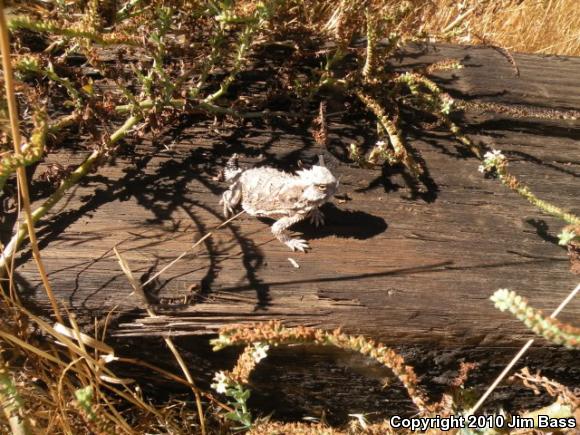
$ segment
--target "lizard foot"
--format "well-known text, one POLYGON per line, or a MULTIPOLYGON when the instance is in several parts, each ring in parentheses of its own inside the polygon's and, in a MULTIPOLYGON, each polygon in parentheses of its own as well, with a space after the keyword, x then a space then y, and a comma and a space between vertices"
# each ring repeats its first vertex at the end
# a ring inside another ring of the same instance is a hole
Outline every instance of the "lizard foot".
POLYGON ((301 239, 291 239, 288 241, 284 243, 293 251, 297 250, 303 252, 310 248, 308 244, 305 240, 301 239))
POLYGON ((310 221, 315 227, 319 227, 323 225, 324 225, 325 221, 324 218, 324 214, 318 209, 313 209, 310 215, 310 221))

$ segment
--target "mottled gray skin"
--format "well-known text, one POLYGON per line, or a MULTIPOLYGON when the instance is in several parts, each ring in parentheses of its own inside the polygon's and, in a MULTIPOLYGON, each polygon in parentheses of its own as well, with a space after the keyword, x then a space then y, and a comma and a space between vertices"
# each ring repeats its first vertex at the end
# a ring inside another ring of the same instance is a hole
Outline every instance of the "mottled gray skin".
POLYGON ((332 198, 338 187, 338 181, 324 165, 321 158, 321 164, 314 166, 310 169, 297 171, 295 175, 269 167, 256 168, 243 171, 237 168, 237 156, 233 155, 225 172, 226 180, 234 182, 223 195, 221 202, 224 208, 224 214, 227 218, 234 213, 234 209, 241 204, 244 211, 253 216, 281 216, 272 226, 273 235, 293 251, 298 250, 303 252, 310 247, 304 239, 291 238, 286 231, 290 226, 308 217, 317 226, 324 224, 324 217, 319 207, 332 198))

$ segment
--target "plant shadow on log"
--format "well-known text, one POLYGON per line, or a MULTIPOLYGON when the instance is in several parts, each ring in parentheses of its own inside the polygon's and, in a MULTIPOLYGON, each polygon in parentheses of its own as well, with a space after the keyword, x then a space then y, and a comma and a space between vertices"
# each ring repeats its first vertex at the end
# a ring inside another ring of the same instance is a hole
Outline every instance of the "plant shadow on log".
MULTIPOLYGON (((364 187, 354 189, 355 192, 368 192, 381 187, 385 193, 407 190, 405 198, 412 201, 419 200, 429 203, 435 202, 438 196, 439 188, 437 184, 430 174, 428 162, 424 160, 421 154, 412 144, 412 140, 416 139, 413 133, 413 124, 405 119, 402 129, 408 138, 406 146, 413 157, 423 168, 423 173, 416 179, 401 162, 394 165, 385 164, 377 166, 377 170, 367 172, 368 175, 379 172, 377 176, 369 180, 364 187), (402 183, 398 183, 395 179, 401 179, 402 183)), ((375 146, 375 142, 369 132, 377 127, 372 124, 373 118, 365 114, 365 108, 357 106, 357 111, 342 114, 332 120, 330 151, 338 159, 344 164, 353 164, 345 152, 349 143, 357 143, 364 142, 360 146, 361 150, 366 153, 375 146)), ((411 115, 421 116, 411 112, 411 115)), ((366 171, 362 167, 359 171, 366 171)), ((463 151, 457 146, 459 152, 463 151)))
MULTIPOLYGON (((547 162, 532 155, 521 151, 509 150, 504 153, 508 156, 513 156, 525 161, 554 170, 563 174, 569 175, 575 178, 580 178, 580 173, 568 168, 562 167, 552 163, 547 162)), ((515 158, 511 160, 515 160, 515 158)))
MULTIPOLYGON (((203 235, 212 230, 207 221, 207 217, 217 221, 222 221, 221 208, 217 205, 221 192, 228 186, 215 182, 209 174, 221 168, 221 163, 234 151, 252 156, 260 150, 263 163, 285 169, 301 158, 313 161, 316 153, 310 152, 313 142, 305 133, 303 127, 277 122, 273 130, 264 131, 263 123, 251 123, 263 137, 266 132, 268 141, 258 148, 244 146, 239 136, 242 129, 236 127, 227 139, 211 148, 184 149, 183 140, 198 138, 187 130, 199 126, 198 120, 183 116, 181 124, 173 128, 158 141, 142 150, 142 146, 137 147, 135 152, 126 156, 132 163, 123 169, 123 175, 116 179, 101 175, 88 176, 85 183, 99 186, 88 196, 83 185, 80 190, 80 204, 48 219, 39 225, 38 234, 42 248, 62 238, 68 228, 80 219, 91 218, 106 204, 132 200, 153 216, 145 220, 146 225, 164 225, 163 240, 153 240, 141 232, 130 233, 119 244, 121 248, 124 242, 139 242, 141 247, 160 245, 169 238, 187 237, 182 218, 176 218, 176 211, 189 218, 194 233, 203 235), (302 143, 284 153, 272 148, 282 136, 288 134, 302 139, 302 143), (214 205, 196 199, 190 191, 191 183, 197 183, 197 187, 216 197, 214 205), (165 151, 168 143, 183 141, 178 150, 165 151), (159 162, 158 155, 170 157, 159 162)), ((370 238, 386 230, 387 225, 384 219, 361 212, 345 212, 330 206, 325 208, 331 225, 316 231, 309 225, 300 226, 310 238, 334 236, 362 239, 370 238)), ((230 224, 227 229, 241 250, 241 259, 248 286, 256 291, 256 309, 266 308, 270 303, 269 288, 257 274, 264 262, 264 252, 240 230, 238 224, 230 224)), ((104 259, 110 261, 113 252, 107 251, 93 260, 50 271, 53 276, 66 269, 78 267, 71 291, 67 293, 69 307, 90 311, 88 302, 122 275, 114 273, 83 297, 79 304, 78 293, 81 288, 81 275, 104 259)), ((181 303, 170 303, 173 308, 185 307, 192 303, 201 303, 211 294, 214 283, 221 270, 220 249, 209 237, 202 244, 208 264, 194 296, 181 303)), ((174 280, 197 270, 155 280, 146 286, 152 303, 164 301, 163 292, 174 280)), ((156 268, 169 260, 153 253, 154 261, 146 270, 140 269, 142 284, 154 274, 156 268)), ((32 302, 35 292, 33 285, 21 285, 24 294, 32 302)), ((99 237, 96 233, 94 237, 84 238, 74 245, 82 245, 99 237)), ((30 253, 26 252, 17 260, 19 264, 30 260, 30 253)))
POLYGON ((478 123, 471 123, 470 129, 477 131, 494 131, 492 132, 503 131, 525 133, 537 136, 544 136, 560 138, 566 138, 576 140, 580 135, 580 128, 569 126, 556 125, 553 123, 548 124, 544 123, 540 123, 537 119, 532 120, 516 119, 510 118, 508 119, 493 119, 482 121, 478 123))
POLYGON ((557 246, 559 246, 563 249, 566 249, 559 244, 559 238, 549 233, 549 227, 545 220, 541 219, 536 219, 530 218, 526 219, 526 223, 533 227, 539 237, 548 242, 557 246))
MULTIPOLYGON (((194 179, 201 180, 200 173, 193 168, 195 160, 203 164, 202 156, 194 151, 190 156, 179 162, 172 160, 161 166, 156 172, 149 174, 143 172, 150 158, 146 157, 137 162, 136 166, 125 170, 125 176, 115 182, 100 176, 91 177, 90 182, 97 181, 105 185, 105 189, 98 189, 77 209, 64 212, 49 220, 38 232, 41 237, 41 246, 45 247, 51 242, 57 240, 69 226, 79 219, 96 212, 102 205, 115 201, 126 201, 134 197, 140 205, 155 215, 148 223, 155 224, 173 221, 173 228, 177 230, 180 223, 174 220, 173 215, 178 209, 183 210, 193 223, 196 233, 203 235, 210 231, 199 213, 203 211, 221 220, 221 214, 211 206, 190 198, 187 194, 187 184, 194 179)), ((267 291, 260 284, 255 273, 262 263, 263 256, 251 240, 244 237, 234 227, 229 226, 243 252, 243 262, 248 280, 256 288, 258 303, 265 304, 268 298, 267 291)), ((211 238, 207 238, 203 245, 206 250, 209 261, 205 275, 200 282, 201 288, 199 296, 201 298, 210 292, 212 284, 220 270, 219 264, 216 260, 217 255, 216 248, 211 238)), ((152 302, 159 299, 159 294, 176 276, 169 279, 156 280, 148 287, 152 302)), ((118 274, 114 275, 86 297, 79 308, 84 308, 88 299, 107 286, 118 274)), ((84 272, 84 268, 78 272, 76 279, 77 285, 71 292, 68 303, 72 306, 75 295, 78 290, 79 275, 84 272)), ((149 241, 143 235, 136 234, 128 239, 134 241, 143 239, 150 244, 161 244, 163 241, 149 241)), ((216 204, 220 188, 206 182, 205 186, 216 194, 216 204)), ((141 278, 142 283, 153 273, 150 269, 141 278)), ((28 261, 31 254, 27 253, 18 260, 22 262, 28 261)), ((162 258, 156 258, 154 263, 161 264, 162 258)), ((30 292, 25 292, 31 297, 30 292)))

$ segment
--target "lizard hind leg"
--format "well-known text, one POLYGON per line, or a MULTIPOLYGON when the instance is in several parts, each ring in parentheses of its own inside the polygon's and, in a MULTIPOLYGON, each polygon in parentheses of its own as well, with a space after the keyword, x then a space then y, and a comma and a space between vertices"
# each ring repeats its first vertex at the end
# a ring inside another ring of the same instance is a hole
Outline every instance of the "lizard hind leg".
POLYGON ((234 213, 235 209, 239 204, 241 200, 241 189, 240 184, 236 183, 223 193, 220 203, 223 204, 223 213, 226 218, 231 217, 234 213))

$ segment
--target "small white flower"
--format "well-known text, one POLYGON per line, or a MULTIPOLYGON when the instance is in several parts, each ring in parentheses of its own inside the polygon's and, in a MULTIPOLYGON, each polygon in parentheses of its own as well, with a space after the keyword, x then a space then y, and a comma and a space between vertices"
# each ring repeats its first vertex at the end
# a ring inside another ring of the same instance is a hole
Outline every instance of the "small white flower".
POLYGON ((558 234, 559 241, 559 245, 564 246, 568 245, 569 243, 577 237, 577 235, 573 230, 571 231, 568 230, 564 228, 560 234, 558 234))
POLYGON ((496 164, 504 160, 505 160, 505 156, 503 155, 501 150, 493 150, 490 152, 486 152, 484 156, 484 162, 488 162, 491 164, 496 164))
POLYGON ((446 115, 448 115, 452 112, 454 105, 454 101, 451 97, 447 96, 445 96, 441 99, 443 99, 441 108, 441 112, 446 115))
POLYGON ((255 362, 258 363, 262 360, 267 357, 267 351, 269 350, 270 346, 266 344, 260 343, 255 343, 254 345, 255 349, 253 353, 252 352, 252 356, 255 362))
POLYGON ((506 161, 506 157, 502 153, 500 150, 493 150, 485 153, 483 160, 483 165, 479 166, 478 170, 483 173, 491 171, 501 165, 506 161))
POLYGON ((222 394, 226 393, 229 381, 228 377, 226 375, 223 371, 220 371, 215 373, 214 379, 212 379, 216 382, 211 384, 211 388, 215 389, 218 393, 222 394))
POLYGON ((504 158, 503 154, 502 154, 501 150, 492 150, 490 153, 488 150, 484 156, 485 159, 491 159, 504 158))
POLYGON ((377 141, 376 144, 377 147, 384 147, 386 145, 385 141, 384 141, 380 140, 382 141, 377 141))

